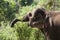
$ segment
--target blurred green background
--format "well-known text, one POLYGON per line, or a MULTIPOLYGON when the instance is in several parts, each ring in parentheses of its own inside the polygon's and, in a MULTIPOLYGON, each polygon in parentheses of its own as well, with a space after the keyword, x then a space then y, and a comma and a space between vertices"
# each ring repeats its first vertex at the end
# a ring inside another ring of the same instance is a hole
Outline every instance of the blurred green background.
POLYGON ((60 0, 0 0, 0 40, 44 40, 45 38, 42 32, 40 32, 42 31, 36 28, 34 28, 28 27, 27 23, 23 22, 17 22, 12 29, 10 26, 10 24, 13 19, 18 18, 16 19, 21 19, 26 13, 33 10, 34 9, 36 8, 34 7, 44 7, 45 9, 50 11, 50 10, 54 11, 52 10, 60 10, 60 0))

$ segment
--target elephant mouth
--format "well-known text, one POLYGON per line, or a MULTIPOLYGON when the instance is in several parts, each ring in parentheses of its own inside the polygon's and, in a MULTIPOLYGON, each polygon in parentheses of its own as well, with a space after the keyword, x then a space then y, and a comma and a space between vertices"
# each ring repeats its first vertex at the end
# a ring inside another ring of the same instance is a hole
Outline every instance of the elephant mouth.
POLYGON ((44 28, 43 23, 32 23, 28 25, 32 27, 34 28, 34 27, 42 29, 40 28, 44 28))

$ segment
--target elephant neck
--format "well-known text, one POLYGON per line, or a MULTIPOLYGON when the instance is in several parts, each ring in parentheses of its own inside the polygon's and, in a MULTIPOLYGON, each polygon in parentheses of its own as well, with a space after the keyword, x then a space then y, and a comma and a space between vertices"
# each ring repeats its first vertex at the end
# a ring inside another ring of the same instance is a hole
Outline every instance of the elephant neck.
POLYGON ((42 29, 42 31, 45 36, 45 40, 53 40, 50 38, 50 34, 49 32, 51 25, 50 27, 49 19, 47 19, 44 24, 44 29, 42 29))

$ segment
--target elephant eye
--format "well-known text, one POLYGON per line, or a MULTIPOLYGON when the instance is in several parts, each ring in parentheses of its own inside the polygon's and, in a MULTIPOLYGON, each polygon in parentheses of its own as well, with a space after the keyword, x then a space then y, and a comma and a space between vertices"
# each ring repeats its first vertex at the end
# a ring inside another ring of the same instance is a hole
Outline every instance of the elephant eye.
POLYGON ((34 17, 33 21, 38 21, 38 18, 34 17))
POLYGON ((29 13, 29 17, 33 16, 31 15, 33 14, 29 13))

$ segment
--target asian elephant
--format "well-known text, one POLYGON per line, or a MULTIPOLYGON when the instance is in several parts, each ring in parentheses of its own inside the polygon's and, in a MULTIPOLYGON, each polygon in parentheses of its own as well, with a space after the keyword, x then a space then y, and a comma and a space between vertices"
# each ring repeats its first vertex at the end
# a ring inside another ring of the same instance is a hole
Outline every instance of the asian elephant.
POLYGON ((28 22, 28 24, 29 26, 39 28, 44 34, 46 38, 45 40, 60 40, 60 11, 47 11, 43 8, 37 8, 33 10, 24 16, 22 20, 16 19, 11 23, 11 26, 12 28, 17 21, 28 22))

